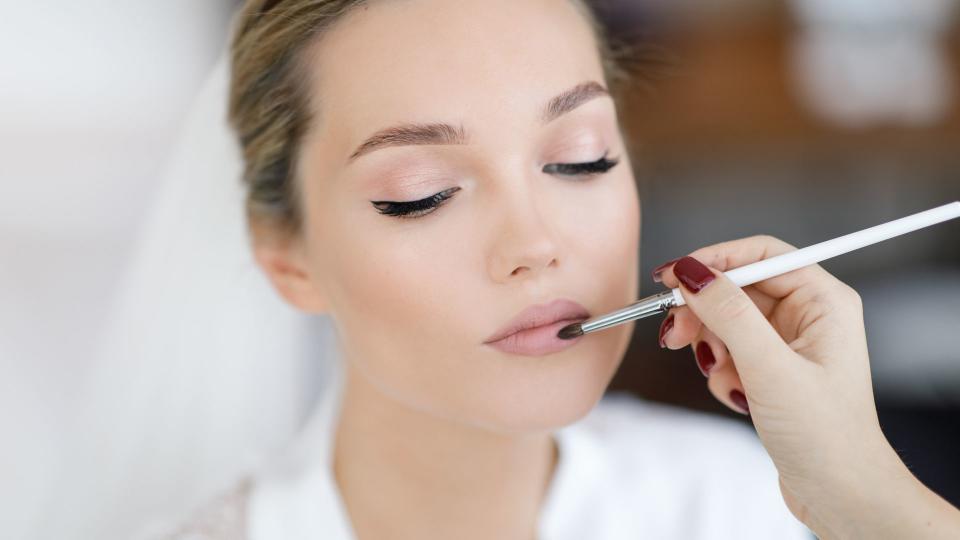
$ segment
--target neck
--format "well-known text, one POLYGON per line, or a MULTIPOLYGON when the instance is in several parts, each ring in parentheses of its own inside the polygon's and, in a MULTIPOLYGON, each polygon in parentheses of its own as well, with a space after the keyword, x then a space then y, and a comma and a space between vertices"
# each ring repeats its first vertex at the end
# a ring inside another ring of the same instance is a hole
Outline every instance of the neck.
POLYGON ((382 393, 346 363, 344 391, 334 445, 334 474, 358 539, 387 537, 406 538, 424 537, 467 538, 467 534, 480 538, 508 538, 527 540, 535 537, 540 507, 552 477, 558 453, 550 433, 516 435, 497 433, 436 416, 411 408, 382 393))

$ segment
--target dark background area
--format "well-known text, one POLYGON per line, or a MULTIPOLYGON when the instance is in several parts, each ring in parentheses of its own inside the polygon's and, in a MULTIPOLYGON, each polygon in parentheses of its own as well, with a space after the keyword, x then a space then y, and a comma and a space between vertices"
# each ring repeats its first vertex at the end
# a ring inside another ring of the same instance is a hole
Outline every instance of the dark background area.
MULTIPOLYGON (((824 15, 822 21, 797 8, 800 3, 734 1, 717 6, 702 2, 607 2, 599 4, 613 30, 643 45, 650 82, 620 104, 640 188, 643 217, 641 247, 642 297, 663 289, 650 278, 650 270, 661 263, 713 243, 764 232, 802 247, 960 199, 960 29, 954 9, 938 24, 908 11, 876 21, 873 12, 824 15), (819 39, 827 43, 820 50, 828 105, 818 105, 801 68, 803 52, 819 39), (889 94, 869 113, 843 113, 845 107, 855 110, 878 92, 889 94), (938 69, 914 74, 910 68, 931 60, 938 69), (884 51, 896 39, 905 46, 884 51)), ((823 267, 861 292, 877 400, 883 430, 907 464, 923 482, 956 505, 960 503, 960 342, 960 222, 955 219, 823 262, 823 267)), ((676 352, 657 347, 659 317, 638 321, 632 343, 610 390, 627 390, 645 398, 742 419, 713 399, 688 347, 676 352)))

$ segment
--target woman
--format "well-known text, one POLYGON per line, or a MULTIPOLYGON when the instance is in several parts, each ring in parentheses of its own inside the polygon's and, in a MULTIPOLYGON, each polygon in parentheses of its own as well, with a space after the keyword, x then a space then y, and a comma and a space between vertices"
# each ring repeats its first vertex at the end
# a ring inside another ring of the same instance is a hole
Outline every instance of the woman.
POLYGON ((622 75, 589 9, 580 0, 279 0, 250 0, 240 14, 233 46, 230 118, 244 153, 250 227, 256 259, 283 299, 303 312, 330 315, 342 346, 341 379, 328 394, 301 442, 273 467, 251 475, 175 536, 227 538, 803 538, 810 529, 822 537, 945 537, 960 531, 959 513, 912 478, 879 430, 874 405, 858 294, 816 265, 739 290, 719 272, 794 248, 774 238, 759 236, 707 247, 658 268, 665 286, 681 286, 688 305, 671 311, 661 330, 661 346, 691 347, 715 397, 735 410, 750 414, 772 462, 737 424, 621 398, 600 400, 627 347, 631 323, 564 343, 553 336, 561 326, 621 307, 636 299, 640 206, 613 98, 622 75))

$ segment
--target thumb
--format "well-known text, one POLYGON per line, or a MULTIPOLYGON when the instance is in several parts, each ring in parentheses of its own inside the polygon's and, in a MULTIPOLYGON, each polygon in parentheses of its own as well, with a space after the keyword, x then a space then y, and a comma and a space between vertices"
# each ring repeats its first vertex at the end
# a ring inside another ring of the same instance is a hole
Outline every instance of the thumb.
POLYGON ((793 352, 746 293, 723 273, 708 267, 692 257, 687 256, 678 261, 672 268, 680 283, 681 293, 689 307, 706 327, 722 340, 731 354, 742 379, 753 379, 765 373, 782 370, 788 362, 784 362, 793 352))

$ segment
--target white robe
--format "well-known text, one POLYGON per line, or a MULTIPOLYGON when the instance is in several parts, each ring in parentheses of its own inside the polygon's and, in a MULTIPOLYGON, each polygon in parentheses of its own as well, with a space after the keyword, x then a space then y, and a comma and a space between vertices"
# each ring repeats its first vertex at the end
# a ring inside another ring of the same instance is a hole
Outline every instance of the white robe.
MULTIPOLYGON (((559 454, 555 475, 549 487, 538 526, 539 540, 702 539, 771 539, 784 540, 813 538, 809 531, 789 513, 781 497, 775 468, 751 429, 732 420, 643 401, 624 393, 606 396, 584 419, 556 431, 559 454)), ((325 394, 297 444, 286 455, 259 474, 250 492, 244 525, 250 540, 353 539, 354 534, 331 471, 331 440, 342 393, 342 379, 338 378, 325 394)))

